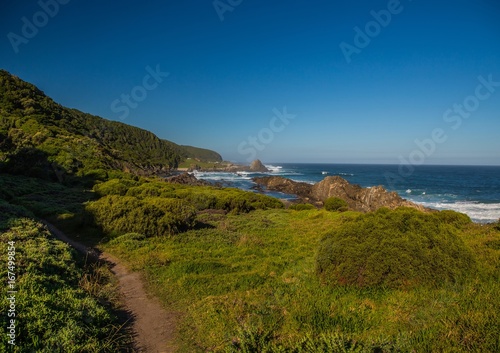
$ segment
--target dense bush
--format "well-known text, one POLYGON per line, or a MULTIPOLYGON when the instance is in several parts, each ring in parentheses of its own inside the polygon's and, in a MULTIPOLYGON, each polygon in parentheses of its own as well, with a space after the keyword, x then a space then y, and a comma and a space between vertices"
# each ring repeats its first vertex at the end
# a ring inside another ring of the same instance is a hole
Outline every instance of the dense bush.
POLYGON ((130 188, 138 184, 132 180, 112 179, 104 183, 96 184, 93 188, 94 191, 101 196, 112 195, 119 195, 124 196, 130 188))
POLYGON ((117 179, 113 179, 103 183, 98 184, 94 187, 94 191, 101 195, 122 195, 143 199, 154 197, 180 199, 186 201, 198 211, 209 209, 219 209, 236 213, 245 213, 256 209, 283 208, 283 203, 277 199, 264 195, 231 188, 218 188, 206 186, 191 186, 175 184, 159 181, 143 181, 142 183, 130 180, 117 179))
POLYGON ((310 210, 315 209, 314 205, 310 204, 294 204, 289 207, 289 209, 299 211, 306 210, 310 210))
POLYGON ((458 228, 461 228, 472 223, 472 222, 468 215, 450 210, 442 210, 444 211, 437 212, 436 215, 439 219, 445 223, 452 225, 458 228))
POLYGON ((140 199, 135 197, 127 196, 109 195, 87 205, 86 210, 93 216, 95 224, 101 227, 103 231, 111 235, 133 232, 144 234, 147 236, 157 236, 177 234, 190 228, 194 225, 196 214, 195 209, 185 201, 177 199, 161 198, 156 197, 140 199))
POLYGON ((17 218, 26 217, 34 217, 32 213, 21 206, 11 204, 4 200, 0 199, 0 231, 4 230, 9 228, 11 221, 17 218))
POLYGON ((346 201, 337 197, 329 197, 324 203, 324 208, 328 211, 334 211, 343 212, 348 210, 348 205, 346 201))
POLYGON ((475 267, 475 261, 470 251, 455 234, 456 228, 446 223, 439 214, 427 214, 411 209, 401 208, 393 211, 382 209, 374 213, 366 214, 344 224, 323 239, 317 258, 317 273, 325 282, 343 285, 352 285, 361 287, 372 286, 402 287, 422 284, 434 286, 447 282, 458 282, 475 267))

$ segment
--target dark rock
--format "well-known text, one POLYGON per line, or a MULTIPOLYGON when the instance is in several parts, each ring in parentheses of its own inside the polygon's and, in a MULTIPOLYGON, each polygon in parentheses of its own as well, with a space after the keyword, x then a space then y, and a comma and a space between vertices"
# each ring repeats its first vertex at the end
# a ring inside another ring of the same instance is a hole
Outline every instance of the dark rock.
POLYGON ((185 173, 167 178, 166 179, 167 182, 193 186, 204 186, 209 185, 211 184, 206 181, 202 180, 198 180, 194 175, 188 173, 185 173))
POLYGON ((277 191, 298 196, 301 199, 308 201, 312 196, 312 189, 313 185, 307 183, 301 182, 297 182, 283 177, 277 176, 268 176, 264 177, 256 177, 252 179, 260 188, 264 187, 269 190, 277 191))

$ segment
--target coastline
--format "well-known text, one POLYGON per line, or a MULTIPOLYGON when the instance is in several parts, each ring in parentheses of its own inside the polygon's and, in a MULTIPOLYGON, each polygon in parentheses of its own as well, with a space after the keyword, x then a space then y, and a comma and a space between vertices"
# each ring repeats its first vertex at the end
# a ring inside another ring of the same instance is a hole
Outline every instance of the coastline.
MULTIPOLYGON (((424 166, 403 184, 399 184, 394 187, 388 187, 383 173, 392 168, 397 170, 397 166, 391 165, 375 165, 282 163, 266 164, 268 172, 254 172, 248 171, 248 166, 236 166, 232 168, 203 168, 199 170, 188 170, 196 177, 218 185, 262 192, 251 179, 255 177, 272 176, 282 176, 297 182, 305 182, 312 185, 329 176, 339 176, 354 184, 358 184, 365 188, 381 185, 388 191, 395 191, 400 197, 429 209, 440 210, 451 210, 466 214, 475 222, 483 224, 497 222, 500 217, 500 184, 498 177, 500 173, 500 168, 469 166, 424 166), (460 173, 462 177, 457 178, 460 173)), ((287 194, 265 190, 264 193, 277 198, 293 202, 301 202, 294 194, 287 194)), ((181 169, 177 173, 187 172, 181 169)))

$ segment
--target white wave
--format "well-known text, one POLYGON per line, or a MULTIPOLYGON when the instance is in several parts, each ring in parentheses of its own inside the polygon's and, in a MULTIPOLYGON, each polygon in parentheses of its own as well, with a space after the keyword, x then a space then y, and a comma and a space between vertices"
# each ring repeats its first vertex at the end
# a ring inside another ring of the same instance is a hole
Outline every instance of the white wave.
POLYGON ((318 182, 310 179, 302 180, 304 179, 288 178, 291 180, 296 182, 300 182, 309 184, 313 185, 317 183, 318 182))
POLYGON ((355 175, 351 173, 347 173, 339 172, 341 173, 337 173, 337 175, 342 176, 353 176, 355 175))
POLYGON ((272 172, 275 173, 282 172, 280 171, 284 168, 282 166, 266 165, 265 166, 266 168, 272 172))
POLYGON ((251 180, 251 177, 245 172, 232 173, 226 172, 221 173, 219 172, 204 172, 194 171, 193 173, 196 178, 205 180, 210 181, 228 181, 247 180, 251 180))
POLYGON ((440 210, 452 210, 466 214, 470 217, 473 221, 482 223, 493 222, 497 222, 500 218, 500 203, 490 203, 468 202, 463 201, 454 203, 440 202, 418 202, 427 207, 440 210))

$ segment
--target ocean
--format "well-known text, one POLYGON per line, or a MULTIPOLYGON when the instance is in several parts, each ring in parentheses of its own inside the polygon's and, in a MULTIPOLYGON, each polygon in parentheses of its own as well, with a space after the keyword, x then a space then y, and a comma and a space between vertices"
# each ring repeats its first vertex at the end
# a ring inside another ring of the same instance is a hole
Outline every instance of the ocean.
MULTIPOLYGON (((453 210, 467 214, 473 221, 482 223, 495 222, 500 219, 500 167, 494 166, 417 166, 413 168, 403 167, 396 165, 319 164, 306 164, 275 163, 266 165, 271 172, 267 173, 251 173, 243 172, 237 173, 195 172, 195 177, 250 191, 255 184, 250 180, 256 176, 271 175, 282 176, 294 180, 313 184, 320 181, 327 176, 340 176, 351 183, 367 187, 381 185, 390 191, 396 191, 401 197, 428 207, 440 210, 453 210)), ((270 195, 286 199, 293 199, 293 196, 270 191, 270 195)))

